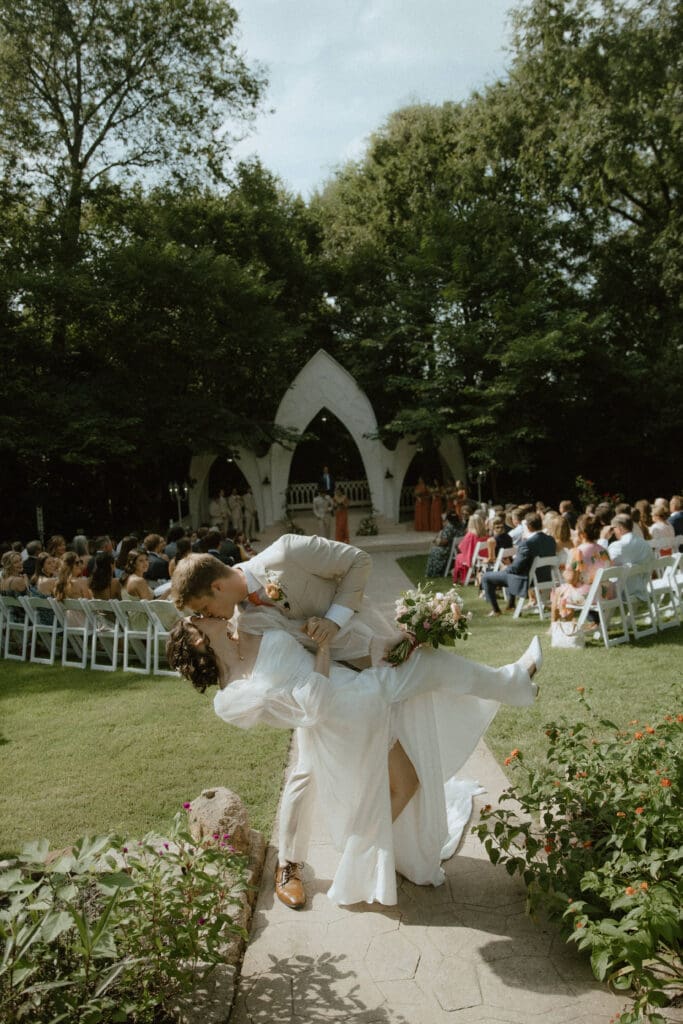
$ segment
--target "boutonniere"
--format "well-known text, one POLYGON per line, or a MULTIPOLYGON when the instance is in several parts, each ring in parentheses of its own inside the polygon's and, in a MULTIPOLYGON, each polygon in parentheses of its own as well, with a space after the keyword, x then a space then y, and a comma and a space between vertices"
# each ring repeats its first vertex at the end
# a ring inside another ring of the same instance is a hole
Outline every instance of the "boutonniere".
POLYGON ((281 581, 281 574, 270 569, 266 575, 266 582, 264 586, 265 593, 268 599, 274 602, 282 602, 284 608, 289 609, 290 605, 286 598, 286 593, 281 581))

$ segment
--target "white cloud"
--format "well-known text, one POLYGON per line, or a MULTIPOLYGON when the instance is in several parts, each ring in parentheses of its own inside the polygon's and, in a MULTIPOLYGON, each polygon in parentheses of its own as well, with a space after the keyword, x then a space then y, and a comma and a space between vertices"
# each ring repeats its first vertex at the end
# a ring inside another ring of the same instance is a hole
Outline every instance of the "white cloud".
POLYGON ((469 93, 504 73, 506 57, 503 49, 508 40, 506 13, 513 0, 376 0, 246 0, 238 1, 243 47, 248 59, 266 63, 270 87, 265 105, 276 112, 260 116, 255 132, 235 149, 239 158, 255 153, 294 190, 308 196, 340 162, 361 157, 367 137, 384 122, 390 113, 410 101, 434 102, 465 99, 469 93))

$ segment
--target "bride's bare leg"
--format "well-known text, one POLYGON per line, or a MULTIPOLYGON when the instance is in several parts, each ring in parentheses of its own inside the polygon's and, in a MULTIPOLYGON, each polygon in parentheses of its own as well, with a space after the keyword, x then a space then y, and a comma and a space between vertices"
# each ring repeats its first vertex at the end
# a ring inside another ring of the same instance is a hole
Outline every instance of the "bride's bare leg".
POLYGON ((396 820, 415 793, 419 786, 419 780, 413 764, 398 740, 389 752, 388 759, 389 780, 392 816, 392 821, 396 820))

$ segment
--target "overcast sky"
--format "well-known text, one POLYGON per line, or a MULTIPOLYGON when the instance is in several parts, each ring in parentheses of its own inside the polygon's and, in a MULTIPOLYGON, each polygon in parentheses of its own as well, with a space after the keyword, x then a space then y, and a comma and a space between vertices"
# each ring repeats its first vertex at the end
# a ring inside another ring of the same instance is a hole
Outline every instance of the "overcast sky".
POLYGON ((511 39, 507 13, 514 0, 233 0, 240 14, 242 48, 249 61, 263 62, 270 83, 265 108, 275 112, 260 114, 255 130, 234 152, 240 159, 254 153, 293 190, 307 197, 341 164, 362 154, 366 137, 383 123, 391 112, 409 103, 466 99, 469 94, 504 73, 508 58, 504 48, 511 39))

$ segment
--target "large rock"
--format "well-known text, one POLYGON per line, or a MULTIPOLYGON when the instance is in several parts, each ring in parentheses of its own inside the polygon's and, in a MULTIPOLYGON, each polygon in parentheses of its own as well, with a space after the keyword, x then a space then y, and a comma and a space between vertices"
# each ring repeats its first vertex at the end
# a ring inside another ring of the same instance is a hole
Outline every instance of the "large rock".
POLYGON ((226 834, 230 836, 230 843, 239 854, 248 854, 250 850, 250 827, 246 811, 239 796, 224 786, 203 790, 199 797, 192 801, 188 814, 190 831, 196 843, 219 832, 221 836, 226 834))

